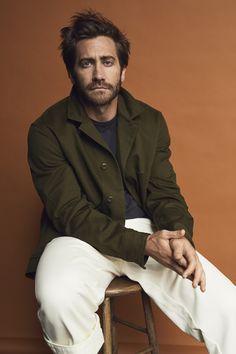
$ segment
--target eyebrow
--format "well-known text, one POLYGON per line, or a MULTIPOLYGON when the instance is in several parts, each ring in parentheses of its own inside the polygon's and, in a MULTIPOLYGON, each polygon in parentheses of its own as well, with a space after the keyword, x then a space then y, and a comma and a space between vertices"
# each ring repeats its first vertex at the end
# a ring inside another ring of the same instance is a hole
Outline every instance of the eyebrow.
MULTIPOLYGON (((100 57, 101 60, 112 59, 115 61, 116 59, 114 56, 110 55, 105 55, 100 57)), ((81 62, 84 60, 87 60, 91 62, 93 62, 95 59, 92 57, 83 57, 78 61, 81 62)))

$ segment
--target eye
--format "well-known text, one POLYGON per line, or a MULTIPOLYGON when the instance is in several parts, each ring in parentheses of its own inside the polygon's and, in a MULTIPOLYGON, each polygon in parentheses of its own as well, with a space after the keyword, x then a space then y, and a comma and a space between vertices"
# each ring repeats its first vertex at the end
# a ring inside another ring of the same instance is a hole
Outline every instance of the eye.
POLYGON ((111 58, 107 59, 104 59, 103 62, 104 65, 110 67, 108 66, 112 66, 114 64, 114 60, 111 58))
POLYGON ((86 59, 84 59, 80 61, 80 67, 85 68, 87 68, 91 66, 91 61, 86 59))

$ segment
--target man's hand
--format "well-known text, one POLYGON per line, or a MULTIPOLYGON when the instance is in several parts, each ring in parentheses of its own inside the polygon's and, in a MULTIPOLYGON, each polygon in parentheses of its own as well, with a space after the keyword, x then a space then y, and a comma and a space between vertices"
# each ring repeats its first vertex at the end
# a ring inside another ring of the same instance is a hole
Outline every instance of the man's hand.
POLYGON ((196 253, 196 252, 188 240, 184 237, 185 233, 185 230, 170 231, 166 230, 162 230, 154 233, 147 238, 146 246, 145 250, 147 255, 151 256, 160 263, 165 266, 173 270, 180 275, 191 280, 193 284, 193 287, 197 287, 199 284, 202 291, 205 291, 206 284, 205 275, 204 271, 196 253))
POLYGON ((184 238, 178 239, 170 239, 170 246, 172 250, 174 260, 179 264, 185 268, 184 272, 183 272, 182 276, 191 280, 194 288, 195 288, 199 285, 202 292, 206 291, 206 280, 205 273, 203 269, 202 265, 195 250, 191 244, 187 239, 183 237, 184 238))
POLYGON ((154 233, 148 237, 146 242, 145 253, 153 258, 163 265, 173 270, 182 276, 187 265, 184 261, 184 259, 178 261, 177 263, 173 256, 173 252, 170 246, 170 240, 175 239, 177 240, 183 238, 185 232, 184 230, 170 231, 166 230, 162 230, 154 233), (183 264, 182 266, 181 261, 183 264))

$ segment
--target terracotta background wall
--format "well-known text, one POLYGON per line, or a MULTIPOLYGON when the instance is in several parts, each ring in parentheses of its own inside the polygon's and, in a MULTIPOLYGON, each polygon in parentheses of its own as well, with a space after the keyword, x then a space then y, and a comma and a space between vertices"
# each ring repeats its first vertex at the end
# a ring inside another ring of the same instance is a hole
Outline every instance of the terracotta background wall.
MULTIPOLYGON (((172 138, 173 162, 182 191, 195 218, 195 241, 199 250, 220 268, 232 281, 236 282, 235 239, 235 210, 236 192, 235 188, 236 172, 235 162, 236 96, 236 4, 234 0, 151 0, 147 1, 123 0, 119 1, 25 0, 0 0, 1 48, 1 150, 1 252, 0 353, 43 353, 44 344, 40 344, 41 332, 36 315, 36 302, 34 298, 34 282, 24 277, 27 261, 37 242, 41 204, 32 185, 26 158, 26 137, 29 124, 49 106, 69 93, 70 84, 57 48, 59 41, 59 29, 68 23, 70 16, 79 10, 90 7, 101 11, 127 33, 132 43, 132 55, 125 85, 134 95, 162 111, 166 117, 172 138)), ((195 344, 193 340, 183 334, 155 309, 160 343, 165 344, 195 344)), ((142 337, 131 334, 127 337, 121 332, 122 341, 143 341, 142 337)), ((120 304, 121 311, 125 312, 127 308, 120 304)))

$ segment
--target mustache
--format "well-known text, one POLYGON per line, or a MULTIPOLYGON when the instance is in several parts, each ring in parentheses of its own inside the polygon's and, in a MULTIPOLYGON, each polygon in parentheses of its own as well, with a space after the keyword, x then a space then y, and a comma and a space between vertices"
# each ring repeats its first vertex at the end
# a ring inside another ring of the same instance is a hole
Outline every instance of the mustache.
POLYGON ((97 88, 102 88, 112 90, 113 88, 114 87, 110 84, 103 82, 94 82, 90 83, 88 86, 87 84, 87 89, 89 90, 93 90, 97 88))

